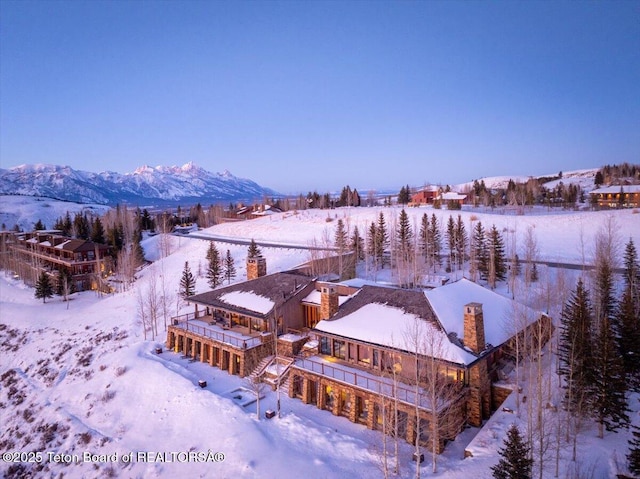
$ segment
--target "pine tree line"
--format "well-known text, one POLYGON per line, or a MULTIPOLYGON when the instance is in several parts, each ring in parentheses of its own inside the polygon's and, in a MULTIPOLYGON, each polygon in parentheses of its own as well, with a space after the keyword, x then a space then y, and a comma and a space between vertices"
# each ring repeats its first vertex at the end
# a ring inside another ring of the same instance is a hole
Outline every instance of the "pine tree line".
POLYGON ((628 427, 630 420, 628 415, 627 392, 640 390, 640 330, 640 296, 638 292, 638 256, 632 239, 628 241, 625 251, 625 263, 624 286, 620 299, 616 300, 614 293, 612 268, 606 257, 598 257, 596 263, 594 294, 596 300, 594 305, 589 291, 580 278, 561 314, 560 336, 558 348, 559 372, 563 378, 566 388, 564 400, 565 406, 571 413, 593 418, 598 423, 598 436, 603 438, 604 430, 613 431, 628 427))

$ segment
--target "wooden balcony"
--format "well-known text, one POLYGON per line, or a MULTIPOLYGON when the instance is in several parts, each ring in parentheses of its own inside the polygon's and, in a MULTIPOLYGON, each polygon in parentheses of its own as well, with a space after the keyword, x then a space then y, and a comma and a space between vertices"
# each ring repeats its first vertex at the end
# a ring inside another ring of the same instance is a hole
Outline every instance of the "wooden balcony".
POLYGON ((198 312, 196 316, 194 312, 172 318, 172 326, 221 343, 227 344, 239 349, 250 349, 259 346, 272 339, 271 333, 265 332, 252 331, 247 327, 241 325, 228 323, 227 321, 204 312, 198 312))

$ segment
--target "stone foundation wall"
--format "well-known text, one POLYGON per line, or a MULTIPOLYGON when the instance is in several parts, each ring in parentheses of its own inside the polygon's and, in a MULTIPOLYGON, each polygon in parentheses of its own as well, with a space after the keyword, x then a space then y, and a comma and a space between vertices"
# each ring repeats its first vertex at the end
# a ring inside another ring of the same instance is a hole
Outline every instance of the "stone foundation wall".
POLYGON ((168 327, 166 346, 176 352, 180 352, 195 359, 227 371, 231 374, 246 377, 255 369, 263 358, 273 353, 273 341, 267 341, 256 347, 248 349, 237 348, 227 344, 172 326, 168 327))
MULTIPOLYGON (((369 429, 379 429, 377 413, 380 409, 382 397, 371 391, 365 390, 293 367, 290 372, 289 389, 289 397, 297 397, 307 404, 312 404, 321 409, 330 410, 333 415, 345 417, 354 423, 364 424, 369 429), (329 387, 333 396, 333 405, 329 408, 327 404, 326 391, 329 387), (316 398, 312 394, 312 382, 316 385, 316 398), (360 415, 363 409, 367 409, 365 415, 360 415), (343 398, 347 398, 348 404, 343 402, 343 398), (301 390, 296 391, 296 384, 301 390)), ((442 453, 446 440, 453 440, 462 429, 464 423, 466 399, 462 394, 460 399, 449 411, 447 416, 439 419, 439 436, 437 440, 437 453, 442 453)), ((416 432, 415 406, 398 402, 398 411, 407 418, 405 437, 406 441, 413 445, 416 432)), ((421 446, 431 449, 432 444, 429 427, 433 419, 431 412, 422 410, 420 414, 421 429, 424 431, 421 446)), ((388 398, 387 407, 392 407, 393 401, 388 398)))

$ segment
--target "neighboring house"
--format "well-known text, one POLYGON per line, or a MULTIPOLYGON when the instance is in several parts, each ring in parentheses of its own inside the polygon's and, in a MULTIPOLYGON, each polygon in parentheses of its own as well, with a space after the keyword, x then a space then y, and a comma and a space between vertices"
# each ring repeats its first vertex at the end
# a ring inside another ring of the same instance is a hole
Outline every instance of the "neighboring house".
POLYGON ((77 291, 101 288, 102 283, 99 279, 112 273, 113 265, 109 246, 92 242, 87 240, 75 239, 60 235, 58 231, 36 231, 29 233, 16 233, 8 245, 10 268, 17 272, 26 282, 34 283, 40 272, 44 271, 55 277, 58 270, 66 270, 70 275, 77 291))
POLYGON ((625 208, 635 208, 640 207, 640 185, 614 185, 597 189, 590 192, 592 204, 596 204, 600 207, 625 208))
POLYGON ((289 394, 317 407, 348 418, 369 428, 389 431, 388 416, 391 404, 398 404, 398 432, 410 443, 419 433, 422 445, 431 445, 431 421, 437 421, 437 448, 440 452, 448 440, 454 439, 464 425, 480 426, 501 403, 509 392, 494 386, 503 354, 511 354, 510 345, 517 331, 541 334, 545 343, 551 334, 551 321, 546 315, 529 309, 464 279, 455 283, 425 292, 365 285, 348 299, 340 298, 337 286, 326 284, 321 287, 321 301, 329 309, 311 332, 315 349, 313 354, 296 359, 289 372, 289 394), (430 396, 436 391, 428 385, 436 385, 438 399, 434 408, 430 396), (418 406, 421 427, 417 431, 416 406, 418 406), (415 377, 420 378, 420 388, 416 394, 415 377))
MULTIPOLYGON (((397 432, 411 443, 418 433, 424 446, 432 440, 431 426, 436 424, 438 452, 467 425, 480 426, 512 391, 496 385, 501 367, 513 354, 512 344, 516 336, 527 333, 547 341, 552 331, 550 318, 465 279, 427 292, 378 286, 354 280, 343 283, 322 282, 296 272, 267 275, 191 297, 188 301, 195 305, 195 313, 175 318, 168 330, 167 346, 195 360, 203 361, 237 375, 258 377, 268 370, 269 361, 284 361, 273 355, 289 356, 284 362, 289 396, 375 429, 387 431, 391 404, 397 404, 397 432)), ((286 378, 279 378, 271 384, 283 383, 286 378)))
POLYGON ((440 193, 439 196, 440 201, 448 205, 455 204, 462 206, 466 198, 466 195, 454 192, 447 192, 443 193, 440 193))
POLYGON ((438 187, 430 187, 423 190, 419 191, 411 196, 411 200, 408 206, 418 206, 428 204, 433 204, 435 199, 439 196, 440 190, 438 187))

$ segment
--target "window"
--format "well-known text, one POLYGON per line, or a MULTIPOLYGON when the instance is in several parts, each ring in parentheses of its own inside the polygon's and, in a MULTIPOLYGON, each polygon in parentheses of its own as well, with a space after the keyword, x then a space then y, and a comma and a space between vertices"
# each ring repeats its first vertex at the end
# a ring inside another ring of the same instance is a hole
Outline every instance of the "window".
POLYGON ((346 351, 345 342, 340 340, 334 339, 333 344, 334 353, 333 355, 338 358, 343 359, 345 359, 346 351))
POLYGON ((349 351, 349 354, 348 359, 351 360, 356 360, 356 356, 357 350, 356 345, 352 343, 349 343, 348 347, 349 351))
POLYGON ((365 364, 366 365, 370 365, 371 361, 370 354, 370 348, 366 346, 358 345, 357 347, 358 351, 358 355, 357 360, 361 363, 365 364))
POLYGON ((320 352, 321 354, 330 355, 331 353, 330 343, 328 338, 326 337, 321 337, 320 340, 320 352))
POLYGON ((374 367, 378 367, 379 365, 379 351, 377 350, 373 350, 373 365, 374 367))

